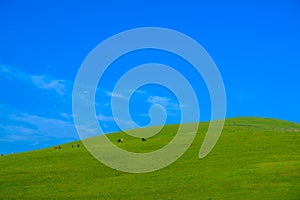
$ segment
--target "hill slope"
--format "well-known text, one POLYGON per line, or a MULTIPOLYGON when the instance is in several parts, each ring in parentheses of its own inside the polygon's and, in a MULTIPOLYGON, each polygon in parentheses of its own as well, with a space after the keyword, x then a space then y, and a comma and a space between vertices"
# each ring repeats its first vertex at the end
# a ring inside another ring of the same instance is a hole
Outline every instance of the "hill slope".
MULTIPOLYGON (((251 118, 235 118, 227 120, 222 134, 217 144, 211 153, 202 160, 198 159, 198 154, 208 123, 200 123, 200 127, 194 142, 187 152, 179 159, 168 167, 151 173, 141 174, 132 174, 120 172, 107 167, 93 158, 79 142, 61 145, 62 149, 49 148, 25 153, 0 157, 0 199, 130 199, 285 199, 300 199, 300 125, 288 122, 273 119, 251 118), (77 144, 81 145, 78 149, 77 144)), ((118 145, 122 148, 137 152, 148 152, 163 146, 171 140, 172 134, 176 131, 177 125, 168 125, 157 135, 144 142, 117 132, 108 136, 115 142, 117 138, 124 137, 124 143, 118 145)))

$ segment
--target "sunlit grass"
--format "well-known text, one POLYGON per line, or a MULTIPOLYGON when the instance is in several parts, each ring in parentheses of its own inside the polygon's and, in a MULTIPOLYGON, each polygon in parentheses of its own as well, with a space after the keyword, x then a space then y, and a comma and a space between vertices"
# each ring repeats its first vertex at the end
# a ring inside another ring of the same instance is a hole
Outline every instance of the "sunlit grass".
MULTIPOLYGON (((62 150, 49 148, 31 152, 0 157, 0 199, 285 199, 300 199, 300 125, 288 122, 271 119, 253 118, 235 118, 227 120, 222 134, 217 144, 211 153, 203 159, 198 159, 198 155, 208 123, 201 123, 198 133, 192 145, 186 153, 174 163, 163 169, 151 173, 141 174, 124 173, 107 167, 92 157, 82 144, 77 148, 78 142, 61 145, 62 150)), ((110 139, 121 148, 135 152, 148 152, 160 148, 170 142, 177 129, 178 125, 168 125, 158 134, 144 142, 139 139, 128 136, 123 133, 117 133, 109 135, 110 139), (124 138, 124 143, 117 143, 117 138, 124 138)))

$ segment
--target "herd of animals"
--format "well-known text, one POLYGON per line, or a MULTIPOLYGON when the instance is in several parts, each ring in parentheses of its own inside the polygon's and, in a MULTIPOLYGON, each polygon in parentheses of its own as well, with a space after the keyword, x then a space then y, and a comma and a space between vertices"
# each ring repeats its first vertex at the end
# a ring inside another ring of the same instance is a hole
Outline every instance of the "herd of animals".
MULTIPOLYGON (((116 141, 119 143, 123 143, 124 141, 124 139, 122 138, 120 138, 116 141)), ((54 149, 61 149, 61 146, 54 146, 54 149)), ((141 139, 144 143, 146 140, 145 138, 141 138, 141 139)), ((80 144, 77 144, 77 148, 81 147, 80 146, 80 144)), ((76 147, 76 146, 72 144, 72 148, 76 147)))
MULTIPOLYGON (((121 138, 117 140, 118 143, 122 143, 125 141, 123 140, 125 139, 121 138)), ((74 145, 72 143, 72 148, 76 147, 76 145, 78 149, 80 146, 80 144, 74 145)), ((61 148, 60 144, 59 146, 55 146, 52 148, 57 149, 61 149, 61 148)), ((143 142, 147 140, 145 138, 141 138, 141 139, 143 142)), ((1 157, 5 155, 3 154, 1 154, 1 157)))

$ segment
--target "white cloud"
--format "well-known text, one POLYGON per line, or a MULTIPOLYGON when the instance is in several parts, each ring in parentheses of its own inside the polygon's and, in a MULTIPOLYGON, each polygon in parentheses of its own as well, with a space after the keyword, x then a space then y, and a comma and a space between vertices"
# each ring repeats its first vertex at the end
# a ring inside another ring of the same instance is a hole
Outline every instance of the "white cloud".
POLYGON ((148 103, 153 104, 159 104, 163 106, 165 106, 169 105, 170 101, 170 99, 165 97, 155 96, 150 96, 147 101, 148 103))
POLYGON ((102 122, 111 122, 115 121, 113 117, 111 116, 106 116, 101 114, 100 113, 97 117, 98 120, 102 122))
MULTIPOLYGON (((123 128, 122 129, 126 130, 134 128, 135 126, 133 122, 129 120, 118 118, 112 116, 108 116, 101 114, 100 113, 97 117, 98 121, 100 122, 102 126, 107 127, 109 127, 109 124, 113 122, 117 122, 115 123, 123 128)), ((119 129, 113 128, 114 129, 110 129, 109 132, 119 131, 119 129)))
POLYGON ((2 65, 0 65, 0 79, 5 80, 16 80, 29 83, 34 85, 36 87, 43 90, 53 90, 59 94, 64 96, 65 82, 66 81, 59 79, 54 79, 44 75, 31 75, 26 73, 19 70, 16 70, 8 66, 2 65))
POLYGON ((6 116, 6 119, 1 119, 0 126, 0 143, 4 145, 2 151, 10 152, 13 151, 18 151, 28 149, 34 149, 41 148, 54 145, 55 144, 60 144, 80 139, 79 138, 76 131, 72 121, 63 120, 59 119, 43 117, 24 113, 17 114, 11 115, 6 116))
POLYGON ((148 103, 152 105, 157 104, 159 104, 167 109, 174 110, 180 110, 180 105, 176 103, 172 102, 172 100, 166 97, 156 96, 150 96, 147 100, 148 103))
POLYGON ((127 90, 131 93, 141 94, 145 94, 146 92, 146 91, 138 89, 139 90, 135 90, 129 89, 131 90, 127 90))
POLYGON ((55 79, 51 79, 47 77, 42 75, 43 76, 30 76, 30 78, 33 84, 40 89, 49 90, 54 90, 61 95, 64 95, 64 93, 63 91, 65 87, 64 85, 64 81, 62 80, 55 79))
POLYGON ((65 113, 64 112, 60 114, 64 119, 68 120, 72 120, 73 118, 73 114, 65 113))
POLYGON ((121 99, 125 99, 125 100, 129 98, 121 94, 113 92, 105 91, 106 95, 110 97, 120 98, 121 99))
POLYGON ((10 136, 19 135, 17 136, 24 137, 26 135, 30 135, 34 133, 36 131, 35 127, 27 127, 20 125, 8 125, 0 124, 0 129, 2 130, 2 134, 8 134, 10 136))
POLYGON ((48 137, 60 139, 66 138, 70 138, 77 139, 78 137, 74 125, 71 120, 65 120, 53 118, 49 118, 43 117, 37 115, 33 115, 25 113, 18 114, 12 114, 7 118, 15 125, 7 125, 1 124, 0 127, 6 134, 10 138, 13 136, 18 136, 17 138, 25 140, 29 138, 40 137, 48 137))
POLYGON ((24 74, 9 67, 4 65, 0 65, 0 71, 1 79, 7 80, 20 79, 22 80, 27 78, 26 77, 24 74))

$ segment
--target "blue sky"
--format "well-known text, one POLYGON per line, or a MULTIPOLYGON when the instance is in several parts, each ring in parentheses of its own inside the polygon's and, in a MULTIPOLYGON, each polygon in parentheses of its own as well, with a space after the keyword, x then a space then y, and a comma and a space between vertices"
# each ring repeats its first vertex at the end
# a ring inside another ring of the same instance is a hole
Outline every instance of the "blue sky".
MULTIPOLYGON (((169 28, 183 33, 193 38, 205 48, 217 65, 224 81, 227 97, 227 117, 244 116, 255 116, 277 118, 300 123, 300 86, 299 82, 300 62, 300 2, 296 0, 278 1, 158 1, 32 1, 12 1, 0 2, 0 122, 0 153, 20 152, 45 147, 78 139, 72 116, 72 89, 76 74, 82 62, 91 50, 102 41, 118 33, 129 29, 149 26, 169 28)), ((106 133, 116 131, 115 120, 130 126, 130 122, 112 118, 109 106, 111 96, 122 98, 122 94, 111 94, 115 82, 124 70, 133 66, 149 62, 156 62, 183 69, 182 73, 190 77, 191 82, 198 85, 194 88, 201 102, 201 121, 209 120, 210 113, 210 101, 205 85, 189 68, 188 64, 174 55, 152 50, 125 55, 114 62, 99 86, 96 96, 96 109, 98 119, 106 133)), ((144 86, 134 93, 130 107, 133 119, 140 125, 149 124, 148 109, 155 103, 165 106, 168 112, 167 124, 180 122, 180 107, 174 95, 165 88, 157 86, 144 86)))

